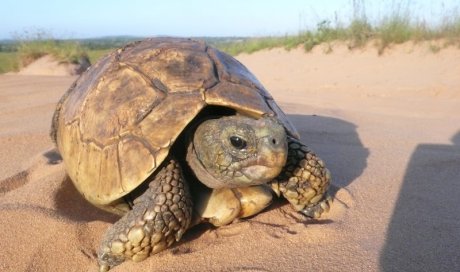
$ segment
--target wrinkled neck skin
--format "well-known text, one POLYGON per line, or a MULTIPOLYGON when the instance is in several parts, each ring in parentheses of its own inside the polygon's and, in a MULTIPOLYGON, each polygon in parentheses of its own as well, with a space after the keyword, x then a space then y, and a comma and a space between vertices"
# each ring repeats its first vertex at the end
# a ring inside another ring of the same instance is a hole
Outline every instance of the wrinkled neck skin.
POLYGON ((286 162, 287 154, 287 142, 285 129, 276 119, 269 117, 263 117, 259 119, 255 119, 242 116, 228 116, 215 119, 206 120, 198 126, 188 146, 186 159, 190 167, 198 179, 209 188, 229 188, 242 187, 266 183, 278 176, 286 162))

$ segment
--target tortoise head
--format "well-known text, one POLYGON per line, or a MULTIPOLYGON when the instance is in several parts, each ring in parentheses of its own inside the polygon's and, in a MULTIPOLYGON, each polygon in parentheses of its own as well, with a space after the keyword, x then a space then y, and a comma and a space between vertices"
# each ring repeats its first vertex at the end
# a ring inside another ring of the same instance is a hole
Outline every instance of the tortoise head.
POLYGON ((199 180, 210 188, 240 187, 265 183, 278 176, 286 162, 288 150, 285 128, 276 119, 269 117, 263 117, 259 119, 255 119, 242 116, 228 116, 202 122, 197 128, 190 142, 187 153, 187 160, 191 168, 199 180))

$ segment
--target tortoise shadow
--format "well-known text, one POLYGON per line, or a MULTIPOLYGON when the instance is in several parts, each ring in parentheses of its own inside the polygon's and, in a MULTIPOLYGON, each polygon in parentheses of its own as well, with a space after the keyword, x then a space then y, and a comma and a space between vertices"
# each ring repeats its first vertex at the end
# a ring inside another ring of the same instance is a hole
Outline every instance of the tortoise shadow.
MULTIPOLYGON (((118 216, 111 214, 91 205, 88 201, 84 199, 76 189, 69 177, 66 175, 54 197, 57 213, 62 216, 70 220, 77 222, 88 222, 97 220, 112 223, 118 220, 118 216)), ((53 148, 42 154, 47 160, 47 164, 53 165, 62 163, 62 157, 56 148, 53 148)))
POLYGON ((202 222, 192 227, 186 231, 180 241, 173 244, 169 250, 173 255, 179 255, 188 254, 197 251, 189 242, 199 239, 203 235, 208 232, 217 228, 211 224, 207 222, 202 222))
POLYGON ((106 212, 96 207, 91 205, 88 201, 84 199, 76 189, 72 182, 68 176, 66 176, 56 194, 54 200, 56 205, 56 209, 59 214, 73 221, 80 222, 102 221, 104 222, 113 223, 119 219, 119 216, 106 212))
POLYGON ((330 117, 314 115, 309 115, 289 114, 288 118, 298 130, 301 137, 301 141, 312 149, 325 163, 332 175, 332 185, 329 192, 334 196, 337 191, 348 186, 362 174, 367 165, 367 159, 370 154, 369 150, 363 145, 358 134, 356 125, 350 122, 341 119, 330 117))

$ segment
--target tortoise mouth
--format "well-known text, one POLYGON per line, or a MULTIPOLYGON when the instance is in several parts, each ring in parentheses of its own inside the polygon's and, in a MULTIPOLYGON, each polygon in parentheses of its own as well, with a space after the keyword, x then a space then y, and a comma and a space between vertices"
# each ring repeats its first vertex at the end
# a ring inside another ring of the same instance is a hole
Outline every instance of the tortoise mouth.
POLYGON ((255 159, 248 161, 244 164, 239 164, 242 166, 238 171, 242 174, 242 178, 235 178, 236 183, 239 181, 249 185, 255 185, 265 183, 270 181, 277 177, 281 172, 283 168, 286 163, 287 156, 286 152, 275 152, 271 150, 264 151, 262 147, 262 150, 259 155, 255 159))
POLYGON ((245 185, 256 185, 266 183, 272 180, 278 176, 282 170, 282 166, 277 167, 271 166, 258 165, 254 165, 245 168, 241 170, 241 172, 245 178, 245 180, 241 179, 237 179, 243 181, 245 185))

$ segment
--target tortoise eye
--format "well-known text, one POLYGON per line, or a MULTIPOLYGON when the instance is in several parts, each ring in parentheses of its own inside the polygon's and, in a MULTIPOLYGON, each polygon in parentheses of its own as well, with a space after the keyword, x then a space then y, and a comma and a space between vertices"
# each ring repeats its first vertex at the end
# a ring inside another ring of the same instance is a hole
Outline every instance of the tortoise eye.
POLYGON ((231 136, 230 139, 231 144, 236 148, 240 150, 246 148, 247 144, 247 142, 243 139, 237 136, 231 136))

